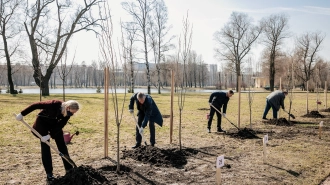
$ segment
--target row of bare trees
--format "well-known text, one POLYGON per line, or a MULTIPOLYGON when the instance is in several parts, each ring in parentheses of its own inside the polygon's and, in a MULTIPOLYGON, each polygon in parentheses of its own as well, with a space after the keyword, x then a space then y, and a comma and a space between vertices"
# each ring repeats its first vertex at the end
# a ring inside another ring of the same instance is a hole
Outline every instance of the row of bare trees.
POLYGON ((0 54, 5 57, 7 65, 7 74, 10 93, 14 94, 14 85, 11 76, 13 72, 11 69, 12 61, 31 62, 33 69, 33 77, 36 84, 42 88, 42 95, 46 96, 49 95, 49 82, 53 71, 61 60, 68 46, 70 40, 75 34, 84 30, 92 30, 99 26, 98 23, 100 19, 93 15, 93 9, 98 7, 101 0, 85 0, 81 2, 61 0, 38 0, 34 1, 14 0, 0 0, 0 33, 2 37, 2 43, 4 54, 0 54), (47 66, 45 71, 40 70, 42 65, 47 66))
MULTIPOLYGON (((42 94, 45 96, 49 95, 49 86, 55 69, 61 66, 60 76, 63 81, 69 77, 69 65, 78 64, 74 61, 66 62, 65 56, 67 52, 73 52, 68 50, 70 40, 76 33, 86 30, 95 32, 98 36, 102 26, 100 22, 110 17, 93 14, 99 11, 92 11, 101 7, 102 0, 85 0, 80 3, 74 1, 60 0, 37 0, 32 2, 20 0, 0 0, 0 15, 1 57, 6 61, 7 83, 9 87, 10 93, 14 93, 14 85, 12 77, 15 72, 11 67, 17 63, 30 63, 35 83, 42 88, 42 94), (48 66, 44 71, 43 66, 48 66)), ((229 20, 220 31, 214 32, 215 48, 215 55, 218 59, 222 70, 219 74, 219 81, 223 79, 223 74, 236 74, 236 81, 238 76, 242 76, 253 47, 260 42, 265 46, 260 61, 263 73, 269 77, 270 90, 273 90, 279 78, 287 76, 287 69, 291 70, 290 75, 295 84, 301 84, 303 88, 307 81, 321 81, 328 69, 327 62, 318 55, 324 40, 325 36, 321 31, 310 32, 295 36, 289 32, 289 17, 284 14, 275 14, 261 19, 257 25, 253 24, 253 20, 245 13, 233 12, 229 20), (288 48, 284 44, 287 39, 295 37, 295 41, 290 51, 284 51, 288 48)), ((129 81, 130 92, 134 92, 135 83, 138 69, 134 69, 135 63, 145 63, 145 71, 139 71, 145 74, 146 85, 150 94, 150 86, 158 87, 158 93, 161 93, 161 87, 169 84, 169 71, 174 69, 178 72, 182 72, 181 68, 187 68, 186 81, 175 84, 190 87, 204 87, 207 81, 209 70, 201 55, 197 55, 197 52, 190 51, 185 64, 181 66, 175 66, 177 56, 169 56, 167 52, 180 47, 173 44, 174 36, 169 34, 171 27, 168 22, 168 11, 164 0, 130 0, 122 3, 122 7, 132 18, 121 23, 123 52, 121 54, 125 60, 121 67, 124 72, 129 71, 123 79, 124 82, 129 81), (155 63, 155 69, 151 69, 150 63, 155 63)), ((92 65, 93 70, 98 70, 92 65)), ((93 74, 95 80, 97 75, 93 74)))
MULTIPOLYGON (((49 82, 50 88, 61 88, 65 89, 65 86, 76 88, 89 88, 104 87, 104 72, 103 70, 106 64, 94 62, 90 65, 86 65, 85 62, 80 63, 69 63, 61 60, 61 64, 56 67, 51 76, 49 82)), ((180 74, 183 69, 183 65, 177 65, 176 60, 172 60, 170 56, 166 62, 159 63, 160 79, 158 79, 158 69, 152 67, 150 71, 151 82, 152 86, 157 87, 159 83, 162 88, 171 86, 171 71, 176 71, 180 74)), ((208 73, 207 65, 203 63, 198 63, 199 59, 195 62, 188 60, 190 64, 186 65, 187 71, 186 75, 187 77, 185 85, 187 87, 204 87, 210 77, 208 73)), ((16 72, 11 75, 14 86, 32 86, 36 85, 33 76, 33 67, 30 65, 26 65, 17 63, 17 64, 11 66, 12 70, 16 72)), ((129 77, 130 69, 126 69, 126 71, 119 67, 116 71, 116 75, 118 76, 117 85, 120 86, 130 86, 131 82, 129 77)), ((147 78, 143 68, 142 71, 133 71, 134 77, 132 80, 138 86, 147 86, 147 78)), ((7 86, 8 81, 6 73, 7 71, 7 65, 0 65, 0 86, 7 86)), ((41 66, 41 71, 44 72, 49 67, 45 66, 41 66)), ((213 83, 217 83, 217 79, 213 79, 213 83)), ((182 84, 180 79, 178 79, 178 83, 182 84)))
POLYGON ((228 23, 225 24, 221 30, 214 33, 214 40, 216 41, 215 56, 226 65, 225 70, 231 71, 235 73, 236 77, 241 76, 244 66, 248 62, 250 51, 259 39, 261 44, 265 46, 260 61, 262 68, 262 75, 269 78, 270 91, 273 91, 278 79, 283 77, 284 80, 291 80, 293 84, 300 84, 304 90, 306 82, 311 80, 312 83, 320 83, 322 80, 320 74, 327 79, 329 66, 326 61, 318 56, 322 44, 326 35, 319 31, 309 32, 296 36, 289 32, 289 19, 287 15, 283 14, 273 14, 260 20, 260 22, 256 25, 253 24, 253 20, 245 13, 233 12, 228 23), (294 37, 295 42, 293 43, 291 51, 284 51, 289 48, 284 46, 286 39, 294 37), (320 66, 324 66, 323 71, 320 69, 318 73, 316 69, 320 66))

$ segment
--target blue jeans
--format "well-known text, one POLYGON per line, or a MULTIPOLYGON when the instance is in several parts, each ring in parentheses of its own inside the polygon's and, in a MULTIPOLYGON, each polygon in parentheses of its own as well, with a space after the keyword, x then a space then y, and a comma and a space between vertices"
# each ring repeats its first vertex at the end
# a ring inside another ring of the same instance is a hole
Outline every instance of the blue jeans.
POLYGON ((277 111, 275 107, 268 101, 268 98, 266 101, 266 106, 264 111, 263 118, 267 118, 266 117, 270 109, 271 107, 273 111, 273 118, 277 119, 277 111))

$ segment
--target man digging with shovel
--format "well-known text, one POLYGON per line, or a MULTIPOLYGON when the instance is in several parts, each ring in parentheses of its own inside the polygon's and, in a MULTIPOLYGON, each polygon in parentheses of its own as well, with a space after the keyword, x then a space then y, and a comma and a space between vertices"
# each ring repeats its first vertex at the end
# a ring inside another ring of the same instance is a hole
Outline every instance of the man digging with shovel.
POLYGON ((210 96, 209 100, 210 110, 208 123, 207 128, 208 133, 212 132, 211 131, 211 126, 214 114, 215 112, 217 115, 217 132, 224 132, 226 131, 221 128, 221 113, 215 110, 212 106, 213 106, 220 111, 221 111, 221 107, 223 107, 222 115, 225 117, 226 117, 226 112, 227 106, 229 99, 235 93, 231 90, 227 91, 229 92, 213 92, 210 96))
POLYGON ((138 122, 136 126, 136 144, 131 148, 136 148, 141 146, 143 131, 143 130, 147 125, 149 121, 150 139, 151 146, 154 146, 156 142, 155 137, 155 127, 154 123, 156 122, 161 127, 163 123, 163 119, 161 114, 156 104, 150 95, 140 92, 132 95, 130 99, 129 110, 129 111, 134 117, 134 103, 135 101, 138 111, 138 122))
POLYGON ((58 149, 59 153, 62 158, 66 173, 76 165, 70 160, 67 147, 64 140, 62 128, 66 125, 71 116, 79 110, 79 105, 77 101, 71 100, 64 102, 57 100, 50 100, 46 101, 34 103, 29 106, 23 110, 16 116, 16 120, 21 121, 26 124, 23 119, 23 116, 25 116, 37 109, 41 110, 38 114, 34 124, 33 128, 27 125, 33 132, 34 135, 40 137, 42 162, 47 175, 47 181, 51 181, 54 180, 53 171, 51 151, 50 149, 51 145, 49 144, 50 138, 54 139, 58 149))

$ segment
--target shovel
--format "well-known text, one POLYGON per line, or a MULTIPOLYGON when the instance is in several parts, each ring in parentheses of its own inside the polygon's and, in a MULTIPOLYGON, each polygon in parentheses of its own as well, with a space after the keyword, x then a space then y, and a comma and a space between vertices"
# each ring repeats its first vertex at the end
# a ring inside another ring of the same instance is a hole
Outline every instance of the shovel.
MULTIPOLYGON (((50 144, 50 142, 46 141, 44 142, 57 153, 71 165, 75 168, 77 167, 75 163, 74 164, 73 160, 71 160, 69 156, 66 155, 61 153, 57 148, 50 144)), ((21 122, 27 126, 31 131, 41 139, 42 137, 35 129, 28 124, 22 119, 21 122)), ((15 112, 13 115, 16 117, 16 116, 15 112)))
POLYGON ((224 117, 226 118, 229 123, 230 123, 240 131, 240 128, 239 128, 228 119, 227 117, 223 116, 223 113, 221 112, 215 107, 211 104, 212 107, 224 117))
MULTIPOLYGON (((242 130, 234 124, 227 118, 225 117, 230 124, 231 124, 238 129, 239 132, 247 133, 252 136, 254 137, 258 137, 257 136, 249 131, 244 129, 245 130, 242 130)), ((212 107, 223 116, 223 113, 221 112, 211 104, 212 107)))
POLYGON ((285 110, 283 109, 284 112, 288 113, 291 118, 295 119, 295 116, 292 114, 291 114, 285 110))
MULTIPOLYGON (((134 118, 136 125, 136 126, 138 129, 139 131, 140 129, 140 128, 138 124, 138 120, 137 122, 135 115, 134 117, 134 113, 131 113, 134 118)), ((142 142, 143 140, 145 144, 147 147, 147 143, 144 138, 143 134, 139 132, 142 138, 142 142)))

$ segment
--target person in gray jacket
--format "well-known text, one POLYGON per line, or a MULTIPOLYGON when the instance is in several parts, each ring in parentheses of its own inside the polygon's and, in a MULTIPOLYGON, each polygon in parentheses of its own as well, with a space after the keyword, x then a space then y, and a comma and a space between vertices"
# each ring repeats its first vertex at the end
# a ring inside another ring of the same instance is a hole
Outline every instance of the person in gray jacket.
POLYGON ((285 98, 288 94, 288 92, 287 91, 277 90, 273 92, 266 97, 266 104, 262 119, 268 120, 267 119, 266 117, 271 107, 273 111, 273 118, 276 119, 277 119, 277 113, 279 110, 281 106, 283 110, 285 109, 284 102, 285 98))

